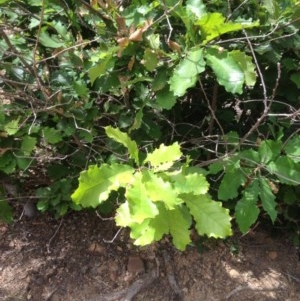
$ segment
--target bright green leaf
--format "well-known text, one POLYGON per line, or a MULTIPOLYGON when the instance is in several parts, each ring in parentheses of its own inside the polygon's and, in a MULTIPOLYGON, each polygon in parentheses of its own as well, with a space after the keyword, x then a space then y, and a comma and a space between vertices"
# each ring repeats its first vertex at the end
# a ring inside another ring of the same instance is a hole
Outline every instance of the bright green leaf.
POLYGON ((178 193, 179 194, 183 194, 192 193, 195 195, 205 194, 208 192, 209 184, 206 179, 204 175, 196 173, 187 174, 187 175, 183 174, 181 170, 168 174, 170 178, 170 181, 172 181, 174 188, 178 193))
POLYGON ((170 183, 165 181, 160 177, 156 174, 152 173, 151 171, 145 170, 142 174, 144 175, 143 176, 142 180, 148 197, 153 201, 160 201, 164 203, 166 207, 166 208, 170 210, 175 208, 176 206, 182 202, 182 200, 178 198, 177 192, 174 188, 170 183))
POLYGON ((59 20, 60 21, 52 21, 51 24, 59 34, 62 37, 66 37, 68 33, 68 31, 66 25, 64 24, 59 20))
POLYGON ((230 53, 225 50, 220 51, 215 48, 211 47, 207 48, 205 56, 207 63, 213 70, 220 85, 224 86, 227 92, 240 94, 244 91, 242 90, 245 78, 244 74, 239 65, 230 54, 230 53))
POLYGON ((247 22, 239 23, 227 22, 224 16, 220 13, 209 13, 204 16, 196 23, 200 28, 201 35, 203 38, 203 43, 207 44, 206 43, 216 38, 217 38, 226 33, 243 30, 243 29, 256 27, 260 24, 257 22, 247 22))
POLYGON ((154 150, 153 152, 148 154, 144 162, 145 163, 149 162, 150 163, 152 167, 154 167, 156 171, 160 171, 169 169, 175 162, 181 158, 182 154, 178 142, 176 142, 169 146, 165 146, 164 144, 161 144, 159 148, 154 150))
MULTIPOLYGON (((162 203, 157 203, 159 211, 159 214, 154 217, 155 218, 145 220, 140 224, 132 222, 128 224, 131 229, 130 237, 136 240, 135 241, 134 244, 143 246, 159 240, 166 234, 171 234, 173 238, 173 242, 175 247, 180 250, 184 250, 191 241, 190 236, 190 230, 189 230, 192 221, 191 216, 185 206, 179 207, 173 210, 167 210, 162 203)), ((129 207, 125 208, 123 203, 118 210, 117 223, 120 226, 124 226, 122 221, 130 220, 131 216, 130 217, 129 207), (120 212, 120 208, 123 207, 121 214, 120 212), (120 215, 123 217, 120 220, 120 215), (121 220, 121 223, 118 222, 121 220)))
POLYGON ((134 170, 133 168, 127 165, 123 165, 115 163, 110 165, 104 164, 99 167, 95 165, 89 166, 88 170, 84 171, 80 173, 79 181, 79 185, 75 192, 71 196, 74 202, 83 206, 84 207, 97 207, 100 203, 104 201, 108 198, 111 191, 116 190, 127 185, 132 182, 134 170))
POLYGON ((230 51, 230 55, 239 66, 242 71, 243 71, 246 85, 251 87, 255 85, 257 76, 256 71, 255 72, 256 67, 254 63, 252 62, 252 58, 251 56, 247 56, 245 53, 238 50, 230 51))
POLYGON ((149 227, 150 219, 146 219, 143 223, 139 224, 132 224, 130 228, 131 228, 130 237, 135 240, 134 243, 136 245, 144 246, 149 244, 155 241, 156 233, 156 229, 153 227, 149 227))
POLYGON ((160 46, 160 38, 159 34, 151 34, 146 38, 149 42, 149 44, 152 49, 158 50, 160 46))
POLYGON ((198 74, 202 73, 205 69, 205 62, 203 58, 203 49, 195 48, 188 52, 187 56, 183 59, 175 69, 171 78, 169 82, 171 91, 173 91, 176 96, 183 96, 188 88, 193 87, 196 83, 198 76, 198 74))
POLYGON ((220 238, 224 238, 232 234, 231 227, 231 218, 229 214, 229 210, 222 207, 222 202, 217 202, 212 200, 209 195, 194 196, 193 194, 188 194, 184 196, 184 200, 196 222, 196 228, 197 232, 201 235, 206 235, 209 237, 220 238))
POLYGON ((150 197, 148 193, 147 188, 145 184, 142 179, 142 174, 136 174, 133 182, 131 186, 127 188, 125 196, 127 200, 131 216, 130 219, 131 222, 139 223, 140 225, 143 221, 148 218, 152 218, 158 214, 158 210, 156 205, 150 197))
POLYGON ((191 215, 190 215, 189 211, 186 206, 179 206, 172 210, 167 210, 166 212, 168 217, 167 219, 169 227, 171 236, 172 234, 173 243, 177 249, 181 250, 181 251, 185 250, 186 246, 191 242, 190 233, 190 228, 192 221, 191 215))
POLYGON ((12 120, 9 122, 4 126, 4 130, 6 131, 8 135, 13 135, 17 133, 19 129, 19 122, 20 118, 19 118, 12 120))

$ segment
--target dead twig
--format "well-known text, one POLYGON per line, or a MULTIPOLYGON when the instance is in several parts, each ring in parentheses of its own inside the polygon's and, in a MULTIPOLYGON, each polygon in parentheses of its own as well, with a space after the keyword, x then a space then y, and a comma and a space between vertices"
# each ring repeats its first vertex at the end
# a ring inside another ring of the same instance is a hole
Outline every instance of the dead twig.
MULTIPOLYGON (((123 301, 130 301, 143 289, 149 286, 158 276, 156 272, 152 271, 143 275, 144 276, 138 279, 134 282, 126 289, 125 289, 115 292, 110 293, 104 296, 103 296, 101 300, 110 301, 113 301, 119 299, 123 301)), ((91 299, 86 301, 97 301, 101 299, 98 298, 96 299, 91 299)))
POLYGON ((50 248, 50 246, 53 240, 56 236, 62 225, 63 219, 62 217, 60 223, 52 236, 48 242, 46 246, 47 248, 47 253, 51 254, 49 253, 51 253, 50 248))
POLYGON ((241 285, 231 291, 230 293, 226 295, 225 300, 229 300, 232 296, 238 293, 243 290, 248 289, 249 289, 251 288, 247 285, 241 285))

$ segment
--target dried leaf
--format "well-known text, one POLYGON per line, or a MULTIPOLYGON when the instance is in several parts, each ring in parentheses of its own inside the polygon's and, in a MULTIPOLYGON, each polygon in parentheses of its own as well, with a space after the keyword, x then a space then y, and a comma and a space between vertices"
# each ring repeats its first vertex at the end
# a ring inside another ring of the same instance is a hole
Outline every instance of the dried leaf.
POLYGON ((131 71, 134 65, 135 61, 135 56, 132 56, 128 64, 128 70, 131 71))
POLYGON ((143 41, 143 36, 142 38, 143 33, 143 29, 141 28, 140 28, 136 30, 131 34, 130 33, 129 40, 132 41, 136 41, 134 42, 143 41))
POLYGON ((127 34, 127 29, 125 21, 125 18, 120 16, 117 16, 116 19, 117 26, 118 28, 118 32, 119 36, 123 36, 127 34))

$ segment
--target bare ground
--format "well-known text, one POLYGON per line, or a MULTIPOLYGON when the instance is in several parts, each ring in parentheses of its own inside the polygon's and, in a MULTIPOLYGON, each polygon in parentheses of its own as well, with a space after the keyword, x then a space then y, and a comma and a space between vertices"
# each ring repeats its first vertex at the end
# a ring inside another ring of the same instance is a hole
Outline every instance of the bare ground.
POLYGON ((125 230, 121 231, 112 244, 106 241, 112 239, 117 232, 113 221, 100 219, 94 212, 71 213, 62 219, 56 220, 49 216, 39 216, 29 219, 23 217, 8 226, 0 223, 0 300, 9 301, 23 301, 27 300, 40 301, 105 301, 109 300, 136 301, 144 300, 225 301, 251 300, 260 301, 275 300, 300 301, 300 262, 296 249, 284 234, 274 236, 258 227, 250 234, 243 237, 237 236, 226 241, 207 240, 182 252, 175 250, 167 239, 151 246, 140 248, 134 247, 125 230))

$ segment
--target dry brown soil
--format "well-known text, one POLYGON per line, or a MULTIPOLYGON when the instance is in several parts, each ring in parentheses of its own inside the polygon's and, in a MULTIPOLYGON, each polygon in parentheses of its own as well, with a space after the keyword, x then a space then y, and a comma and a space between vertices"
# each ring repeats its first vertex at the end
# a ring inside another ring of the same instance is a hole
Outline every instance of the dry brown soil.
POLYGON ((33 300, 38 301, 102 301, 112 300, 133 301, 144 300, 227 301, 249 300, 262 301, 273 300, 300 301, 300 263, 296 248, 291 243, 283 234, 274 236, 264 231, 258 226, 252 233, 242 237, 237 236, 226 241, 203 241, 201 248, 194 246, 188 247, 185 252, 176 251, 167 240, 151 246, 140 248, 133 246, 125 230, 121 231, 112 243, 106 242, 113 238, 117 231, 113 221, 100 219, 94 212, 71 213, 62 219, 57 220, 49 216, 37 216, 30 219, 23 217, 8 226, 0 223, 0 300, 9 301, 33 300))

